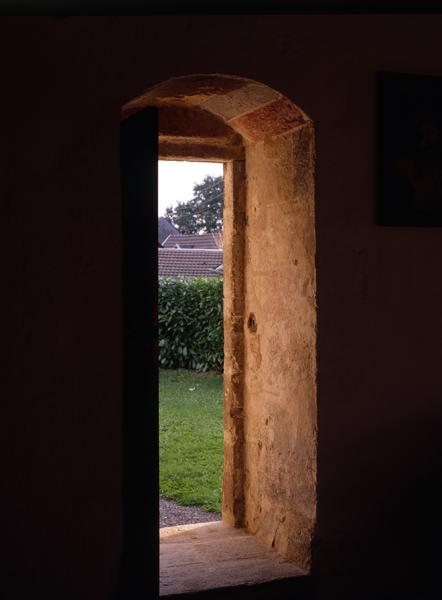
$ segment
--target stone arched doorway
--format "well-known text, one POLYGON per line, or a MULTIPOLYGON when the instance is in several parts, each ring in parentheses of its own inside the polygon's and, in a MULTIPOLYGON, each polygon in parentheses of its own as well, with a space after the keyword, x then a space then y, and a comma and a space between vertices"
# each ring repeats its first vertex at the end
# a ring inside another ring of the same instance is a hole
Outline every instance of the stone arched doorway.
POLYGON ((157 107, 159 116, 159 158, 222 161, 225 165, 224 269, 225 287, 225 372, 223 521, 236 527, 244 527, 263 542, 307 571, 310 566, 311 545, 316 515, 316 313, 315 290, 314 163, 314 126, 306 114, 283 95, 263 84, 239 77, 214 74, 178 77, 151 87, 123 107, 122 116, 125 120, 146 107, 157 107))

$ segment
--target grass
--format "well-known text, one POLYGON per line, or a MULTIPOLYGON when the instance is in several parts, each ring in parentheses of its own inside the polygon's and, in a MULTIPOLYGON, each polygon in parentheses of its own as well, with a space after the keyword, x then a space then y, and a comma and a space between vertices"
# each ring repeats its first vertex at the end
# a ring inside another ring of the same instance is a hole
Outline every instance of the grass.
POLYGON ((183 505, 197 505, 208 511, 221 512, 221 496, 223 461, 223 378, 221 374, 205 373, 198 373, 182 370, 160 370, 160 491, 162 496, 174 500, 183 505))

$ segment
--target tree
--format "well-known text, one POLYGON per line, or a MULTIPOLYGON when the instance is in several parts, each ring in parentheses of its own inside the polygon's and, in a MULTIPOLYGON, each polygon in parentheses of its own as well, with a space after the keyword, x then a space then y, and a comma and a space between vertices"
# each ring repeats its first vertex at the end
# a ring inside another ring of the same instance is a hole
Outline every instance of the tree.
POLYGON ((175 208, 169 206, 165 212, 165 218, 182 232, 186 234, 208 233, 222 230, 223 206, 223 176, 214 177, 207 174, 202 182, 193 186, 193 197, 189 200, 185 202, 179 202, 175 208))

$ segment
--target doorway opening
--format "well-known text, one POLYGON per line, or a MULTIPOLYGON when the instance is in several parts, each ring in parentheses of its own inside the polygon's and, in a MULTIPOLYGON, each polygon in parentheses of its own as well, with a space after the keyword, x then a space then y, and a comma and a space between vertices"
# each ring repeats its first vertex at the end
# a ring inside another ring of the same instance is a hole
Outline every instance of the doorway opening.
POLYGON ((210 160, 224 162, 224 459, 222 525, 241 530, 297 567, 297 572, 308 573, 310 568, 311 544, 316 516, 316 330, 314 188, 314 141, 313 124, 306 114, 281 94, 266 85, 239 77, 218 75, 197 75, 172 79, 152 87, 123 107, 123 118, 128 123, 145 109, 158 111, 158 150, 160 158, 182 160, 210 160))
POLYGON ((221 501, 223 458, 223 271, 223 163, 160 160, 158 178, 159 223, 158 228, 158 284, 159 364, 160 528, 200 522, 219 521, 221 517, 221 501))

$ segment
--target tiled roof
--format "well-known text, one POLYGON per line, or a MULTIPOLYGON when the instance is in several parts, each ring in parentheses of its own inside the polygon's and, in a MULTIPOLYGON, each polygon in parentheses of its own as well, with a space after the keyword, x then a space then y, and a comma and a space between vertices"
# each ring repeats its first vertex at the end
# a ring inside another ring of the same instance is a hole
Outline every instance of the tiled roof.
POLYGON ((218 276, 222 275, 222 271, 217 270, 223 263, 223 250, 207 250, 162 248, 158 248, 158 268, 159 276, 169 276, 173 277, 184 276, 192 277, 201 276, 218 276))
POLYGON ((163 245, 164 248, 177 248, 177 247, 189 249, 222 249, 223 246, 222 241, 222 232, 217 233, 199 234, 190 235, 178 234, 180 235, 171 234, 164 240, 163 245))
POLYGON ((161 245, 169 235, 173 234, 175 236, 180 237, 179 231, 163 217, 158 217, 158 240, 161 245))

